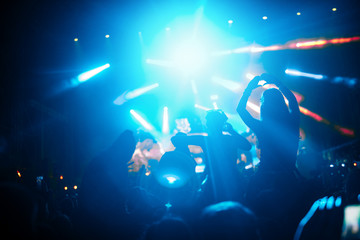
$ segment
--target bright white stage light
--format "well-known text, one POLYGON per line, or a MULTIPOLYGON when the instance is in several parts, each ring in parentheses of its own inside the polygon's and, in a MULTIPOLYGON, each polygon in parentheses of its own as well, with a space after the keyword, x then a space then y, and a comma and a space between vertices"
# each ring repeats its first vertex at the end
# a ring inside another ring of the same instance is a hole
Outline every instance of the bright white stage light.
POLYGON ((175 69, 176 68, 186 74, 190 74, 199 72, 200 71, 205 67, 207 60, 207 56, 206 52, 204 48, 204 44, 190 41, 182 44, 174 48, 175 50, 172 57, 175 69))
POLYGON ((78 76, 78 78, 77 78, 79 82, 83 82, 86 81, 91 78, 97 74, 110 67, 110 64, 108 63, 104 65, 99 67, 83 73, 78 76))
POLYGON ((167 134, 169 134, 169 120, 168 111, 168 107, 165 106, 163 109, 163 118, 162 133, 167 134))
POLYGON ((150 131, 154 129, 152 125, 149 123, 135 111, 132 109, 131 108, 130 112, 139 123, 146 129, 150 131))
POLYGON ((307 73, 292 69, 286 69, 285 72, 286 74, 294 76, 299 76, 311 78, 318 80, 323 80, 321 79, 327 78, 323 75, 319 74, 315 74, 307 73))

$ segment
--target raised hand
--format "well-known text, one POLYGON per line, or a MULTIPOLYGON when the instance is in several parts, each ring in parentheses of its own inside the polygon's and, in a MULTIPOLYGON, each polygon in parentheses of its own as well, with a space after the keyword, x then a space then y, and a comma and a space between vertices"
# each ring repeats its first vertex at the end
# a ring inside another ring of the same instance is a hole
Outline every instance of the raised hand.
POLYGON ((281 85, 281 81, 278 79, 267 73, 263 73, 260 77, 261 77, 261 79, 265 80, 267 84, 270 84, 281 85))
POLYGON ((262 79, 261 77, 257 76, 253 78, 249 83, 247 87, 247 88, 252 90, 258 88, 256 87, 260 87, 260 85, 258 85, 259 81, 263 80, 262 79))

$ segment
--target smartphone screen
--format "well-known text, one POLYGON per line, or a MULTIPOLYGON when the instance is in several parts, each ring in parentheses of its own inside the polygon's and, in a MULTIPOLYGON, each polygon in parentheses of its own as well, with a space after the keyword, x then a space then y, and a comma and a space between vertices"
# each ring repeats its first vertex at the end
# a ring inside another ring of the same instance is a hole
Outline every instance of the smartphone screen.
POLYGON ((344 212, 344 217, 342 233, 342 239, 359 239, 360 237, 360 228, 359 230, 360 224, 360 205, 350 205, 345 207, 344 212))

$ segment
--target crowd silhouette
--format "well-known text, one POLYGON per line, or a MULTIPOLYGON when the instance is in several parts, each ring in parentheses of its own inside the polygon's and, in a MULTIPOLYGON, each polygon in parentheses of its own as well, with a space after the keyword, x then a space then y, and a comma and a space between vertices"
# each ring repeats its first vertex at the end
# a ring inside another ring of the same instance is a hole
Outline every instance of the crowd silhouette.
POLYGON ((246 134, 238 134, 228 122, 226 114, 220 110, 212 110, 207 113, 206 120, 207 135, 191 135, 179 132, 170 139, 175 149, 148 161, 144 161, 143 150, 149 151, 156 142, 151 136, 144 137, 144 133, 140 136, 128 130, 124 131, 109 148, 94 158, 86 168, 77 196, 73 197, 68 196, 60 201, 51 198, 51 194, 43 191, 36 191, 21 184, 3 180, 0 187, 2 193, 1 202, 1 239, 141 239, 145 240, 180 239, 206 240, 211 239, 331 239, 352 238, 342 232, 344 217, 343 211, 347 206, 359 204, 360 188, 359 182, 360 174, 358 170, 353 170, 349 175, 343 190, 333 193, 326 192, 319 182, 319 172, 308 177, 300 173, 296 163, 298 159, 300 114, 298 103, 292 92, 279 80, 267 73, 254 78, 244 91, 236 110, 241 118, 251 131, 246 134), (261 100, 260 119, 254 118, 248 111, 246 107, 252 91, 260 86, 259 81, 263 80, 272 87, 263 92, 261 100), (189 145, 202 147, 205 172, 197 173, 195 156, 189 149, 189 145), (260 161, 257 165, 253 162, 254 154, 250 154, 255 142, 260 161), (246 158, 248 169, 238 169, 242 154, 246 158))

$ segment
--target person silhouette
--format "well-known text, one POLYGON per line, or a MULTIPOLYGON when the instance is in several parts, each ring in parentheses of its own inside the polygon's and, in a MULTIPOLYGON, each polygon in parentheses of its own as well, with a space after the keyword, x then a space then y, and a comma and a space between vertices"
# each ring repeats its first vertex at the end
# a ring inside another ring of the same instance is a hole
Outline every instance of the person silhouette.
POLYGON ((249 182, 248 188, 245 194, 245 199, 247 206, 253 210, 256 215, 264 219, 271 219, 282 225, 284 230, 280 232, 271 231, 266 233, 272 238, 277 236, 280 239, 288 239, 292 237, 296 229, 296 223, 300 218, 295 207, 297 198, 299 199, 298 183, 295 166, 299 141, 299 125, 300 113, 298 104, 295 97, 291 91, 277 79, 268 74, 264 74, 254 78, 250 82, 245 90, 237 108, 237 111, 244 122, 255 134, 258 139, 258 146, 260 150, 260 161, 258 170, 249 182), (246 109, 247 102, 253 90, 260 86, 259 80, 265 80, 267 84, 275 84, 279 89, 272 88, 265 90, 261 97, 260 116, 260 120, 253 118, 246 109), (289 109, 287 105, 284 96, 288 99, 289 109))
POLYGON ((196 145, 201 146, 206 156, 205 161, 206 166, 205 170, 208 176, 206 184, 203 187, 205 197, 206 196, 207 200, 213 203, 229 200, 241 200, 242 193, 241 188, 241 183, 238 170, 236 164, 238 157, 238 149, 249 151, 252 145, 232 128, 231 124, 227 123, 227 116, 222 110, 209 110, 206 116, 207 136, 174 136, 173 141, 181 142, 182 141, 189 145, 196 145))
POLYGON ((268 74, 262 74, 261 77, 258 76, 251 80, 244 92, 242 97, 237 107, 237 111, 244 122, 256 135, 259 141, 260 157, 260 171, 281 172, 285 172, 294 171, 296 160, 299 141, 300 110, 296 99, 293 93, 279 80, 268 74), (260 86, 258 84, 260 80, 264 80, 269 84, 275 84, 278 88, 278 90, 274 88, 267 89, 263 94, 261 99, 260 116, 260 120, 254 118, 246 109, 247 102, 253 90, 260 86), (288 99, 289 108, 288 109, 284 96, 288 99))

